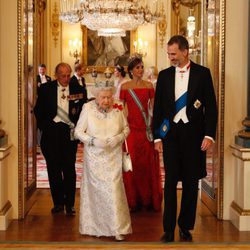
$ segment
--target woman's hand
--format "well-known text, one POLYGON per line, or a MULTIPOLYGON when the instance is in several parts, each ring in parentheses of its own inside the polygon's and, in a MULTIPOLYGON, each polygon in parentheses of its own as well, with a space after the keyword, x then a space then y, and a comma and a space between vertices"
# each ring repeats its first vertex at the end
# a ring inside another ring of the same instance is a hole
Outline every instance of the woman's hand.
POLYGON ((99 148, 103 148, 107 147, 107 141, 102 139, 95 138, 93 141, 94 146, 98 147, 99 148))
POLYGON ((116 146, 123 141, 124 137, 124 135, 122 134, 118 135, 117 135, 113 137, 107 139, 108 145, 108 146, 112 148, 116 146))

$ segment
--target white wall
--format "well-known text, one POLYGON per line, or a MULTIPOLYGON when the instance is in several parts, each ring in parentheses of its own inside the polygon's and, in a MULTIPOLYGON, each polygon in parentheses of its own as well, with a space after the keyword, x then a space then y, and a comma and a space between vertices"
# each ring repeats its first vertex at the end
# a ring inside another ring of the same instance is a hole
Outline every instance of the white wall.
POLYGON ((232 156, 232 152, 229 147, 234 141, 234 137, 242 127, 241 123, 247 115, 247 69, 248 65, 247 60, 248 36, 248 1, 244 0, 226 0, 226 39, 225 76, 225 120, 224 143, 224 215, 224 219, 229 219, 229 211, 230 205, 233 200, 233 168, 234 160, 232 156))

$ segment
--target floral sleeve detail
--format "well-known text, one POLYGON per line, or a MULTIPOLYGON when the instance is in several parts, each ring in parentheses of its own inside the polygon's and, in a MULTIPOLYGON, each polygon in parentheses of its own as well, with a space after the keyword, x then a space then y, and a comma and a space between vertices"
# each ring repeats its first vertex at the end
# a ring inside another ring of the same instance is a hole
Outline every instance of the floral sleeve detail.
POLYGON ((124 105, 115 103, 113 106, 113 109, 121 111, 123 110, 123 106, 124 105))

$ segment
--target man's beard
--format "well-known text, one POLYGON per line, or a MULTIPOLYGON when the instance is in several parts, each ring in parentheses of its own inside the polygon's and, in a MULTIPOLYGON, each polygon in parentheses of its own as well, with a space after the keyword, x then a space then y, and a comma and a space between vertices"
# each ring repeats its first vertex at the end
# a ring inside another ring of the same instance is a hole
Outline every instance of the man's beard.
POLYGON ((179 61, 171 61, 172 66, 175 67, 179 67, 180 63, 179 61))

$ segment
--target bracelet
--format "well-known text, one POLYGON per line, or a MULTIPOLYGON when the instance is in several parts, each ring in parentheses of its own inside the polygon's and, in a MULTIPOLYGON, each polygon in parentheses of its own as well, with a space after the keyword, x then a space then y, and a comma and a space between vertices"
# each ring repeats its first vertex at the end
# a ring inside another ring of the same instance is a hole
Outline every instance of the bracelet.
POLYGON ((95 137, 91 137, 90 142, 89 140, 88 146, 94 146, 94 141, 95 137))

